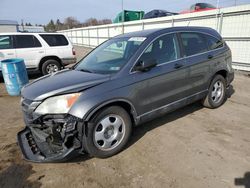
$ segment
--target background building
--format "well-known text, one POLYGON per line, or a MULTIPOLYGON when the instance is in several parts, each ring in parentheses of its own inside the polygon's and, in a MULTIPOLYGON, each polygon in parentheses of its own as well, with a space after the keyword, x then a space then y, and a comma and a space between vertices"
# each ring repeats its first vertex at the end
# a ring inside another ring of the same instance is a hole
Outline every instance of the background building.
POLYGON ((17 21, 5 20, 0 20, 0 33, 7 32, 17 32, 18 30, 18 23, 17 21))

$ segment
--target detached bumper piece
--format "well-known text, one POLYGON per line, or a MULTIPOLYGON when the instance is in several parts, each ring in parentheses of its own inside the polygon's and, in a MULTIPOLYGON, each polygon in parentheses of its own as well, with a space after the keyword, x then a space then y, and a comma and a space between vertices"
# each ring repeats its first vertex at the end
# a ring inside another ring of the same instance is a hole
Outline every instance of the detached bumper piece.
POLYGON ((18 142, 24 157, 26 160, 34 162, 62 162, 68 160, 73 157, 79 154, 79 152, 81 149, 82 127, 83 123, 79 122, 76 118, 72 117, 62 118, 60 117, 48 116, 40 119, 40 124, 32 124, 28 125, 25 129, 19 132, 17 136, 18 142))

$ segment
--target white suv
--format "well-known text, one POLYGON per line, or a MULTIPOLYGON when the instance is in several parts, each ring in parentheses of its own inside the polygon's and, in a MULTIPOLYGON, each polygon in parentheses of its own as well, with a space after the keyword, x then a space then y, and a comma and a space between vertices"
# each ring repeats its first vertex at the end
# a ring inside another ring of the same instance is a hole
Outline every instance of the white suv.
MULTIPOLYGON (((0 61, 11 58, 23 58, 27 69, 39 70, 43 75, 52 73, 57 71, 61 69, 66 65, 71 64, 76 62, 75 51, 71 43, 65 35, 57 33, 0 33, 0 61)), ((1 72, 1 65, 0 70, 1 72)))

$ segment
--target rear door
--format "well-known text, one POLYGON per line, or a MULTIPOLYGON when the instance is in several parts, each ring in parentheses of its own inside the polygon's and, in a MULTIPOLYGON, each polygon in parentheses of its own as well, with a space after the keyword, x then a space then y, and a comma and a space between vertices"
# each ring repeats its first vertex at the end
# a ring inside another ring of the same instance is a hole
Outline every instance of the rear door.
POLYGON ((46 51, 46 56, 55 55, 62 59, 73 58, 74 56, 72 52, 72 48, 73 48, 71 44, 65 36, 61 34, 40 34, 40 37, 47 43, 48 47, 46 51))
POLYGON ((213 57, 209 54, 208 47, 206 38, 204 34, 196 32, 183 32, 179 34, 181 39, 184 51, 186 66, 190 68, 188 68, 187 87, 188 87, 186 92, 189 96, 195 94, 197 94, 207 89, 207 85, 206 85, 210 75, 209 73, 210 69, 210 65, 213 57))
MULTIPOLYGON (((15 58, 16 57, 16 53, 14 48, 13 47, 13 43, 12 36, 10 35, 0 35, 0 61, 4 60, 5 59, 15 58)), ((0 69, 1 71, 1 67, 0 65, 0 69)))
POLYGON ((27 68, 38 68, 39 63, 41 59, 45 54, 44 48, 42 46, 38 39, 33 35, 15 35, 14 38, 14 46, 16 49, 16 57, 24 59, 25 64, 27 68))

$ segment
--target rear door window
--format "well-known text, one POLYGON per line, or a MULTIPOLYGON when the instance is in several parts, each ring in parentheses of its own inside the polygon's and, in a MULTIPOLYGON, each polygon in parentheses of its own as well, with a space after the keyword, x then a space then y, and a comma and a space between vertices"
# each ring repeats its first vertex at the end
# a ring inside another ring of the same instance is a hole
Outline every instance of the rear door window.
POLYGON ((11 36, 6 35, 2 35, 1 37, 0 35, 0 49, 12 49, 13 47, 12 43, 12 39, 11 36))
POLYGON ((41 47, 41 44, 35 36, 31 35, 17 35, 13 36, 15 37, 15 42, 14 44, 15 48, 34 48, 41 47))
POLYGON ((68 41, 64 35, 60 35, 46 34, 40 34, 40 35, 46 42, 49 46, 67 46, 69 44, 68 41))
POLYGON ((181 38, 184 49, 185 56, 189 56, 201 53, 208 51, 208 49, 206 39, 204 35, 200 33, 186 32, 182 33, 180 33, 181 38))

